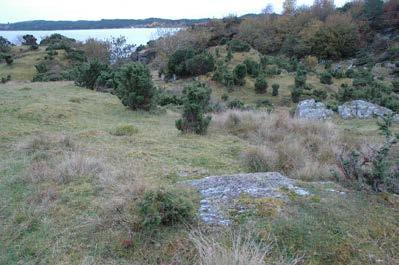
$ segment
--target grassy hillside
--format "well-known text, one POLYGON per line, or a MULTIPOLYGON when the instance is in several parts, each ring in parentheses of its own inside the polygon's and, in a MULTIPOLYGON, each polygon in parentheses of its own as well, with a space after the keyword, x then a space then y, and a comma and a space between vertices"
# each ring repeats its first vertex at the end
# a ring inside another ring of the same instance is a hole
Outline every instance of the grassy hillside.
MULTIPOLYGON (((173 124, 180 114, 169 109, 159 110, 152 113, 135 112, 125 108, 115 96, 76 87, 70 82, 33 83, 10 82, 0 86, 1 95, 0 116, 0 201, 0 264, 193 264, 197 256, 188 233, 202 224, 179 225, 147 231, 137 225, 138 213, 134 202, 142 196, 143 190, 159 187, 177 186, 179 181, 205 176, 249 171, 239 156, 251 147, 251 143, 239 135, 230 134, 213 124, 207 136, 181 135, 173 124)), ((398 197, 388 194, 370 195, 347 190, 331 182, 301 184, 312 191, 312 196, 305 198, 292 197, 292 201, 282 206, 278 204, 262 208, 244 215, 233 213, 238 228, 251 224, 259 239, 273 244, 266 258, 270 263, 287 264, 295 258, 306 264, 360 264, 373 263, 394 264, 398 262, 399 230, 398 197), (330 190, 343 191, 344 195, 330 190)), ((377 128, 372 121, 356 122, 340 122, 338 131, 345 130, 348 137, 368 136, 370 140, 377 134, 377 128)), ((262 206, 262 201, 243 198, 244 203, 262 206)), ((198 195, 191 191, 191 199, 197 203, 198 195)))

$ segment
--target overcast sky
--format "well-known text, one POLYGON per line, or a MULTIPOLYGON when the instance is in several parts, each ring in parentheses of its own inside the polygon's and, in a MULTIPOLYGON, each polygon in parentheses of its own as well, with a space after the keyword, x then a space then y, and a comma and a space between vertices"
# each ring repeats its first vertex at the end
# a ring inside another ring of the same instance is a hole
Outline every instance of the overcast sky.
MULTIPOLYGON (((118 18, 135 19, 154 17, 177 19, 178 18, 219 18, 230 14, 241 15, 249 13, 258 13, 269 3, 274 3, 274 8, 275 12, 280 12, 283 0, 176 0, 87 0, 0 0, 0 23, 12 22, 43 19, 44 20, 98 20, 103 18, 108 19, 118 18)), ((298 5, 306 4, 310 5, 314 0, 298 0, 298 5)), ((335 0, 336 5, 340 6, 348 0, 335 0)))

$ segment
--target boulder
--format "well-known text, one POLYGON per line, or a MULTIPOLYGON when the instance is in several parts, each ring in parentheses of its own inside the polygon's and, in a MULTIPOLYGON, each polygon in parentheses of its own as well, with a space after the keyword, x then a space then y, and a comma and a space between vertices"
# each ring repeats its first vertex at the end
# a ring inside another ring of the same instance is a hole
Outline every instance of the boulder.
POLYGON ((338 107, 338 111, 341 118, 346 119, 358 118, 361 119, 367 119, 377 117, 382 117, 386 115, 390 115, 394 113, 391 110, 381 106, 362 100, 353 100, 355 101, 348 102, 338 107))
POLYGON ((197 180, 186 181, 185 183, 197 189, 201 193, 201 197, 199 212, 200 219, 207 224, 228 225, 232 222, 228 217, 228 212, 233 209, 237 209, 241 212, 246 211, 245 206, 236 204, 241 195, 249 196, 253 198, 269 198, 272 200, 285 201, 289 200, 288 194, 293 192, 299 196, 304 196, 309 195, 308 191, 298 186, 296 181, 288 178, 276 172, 267 172, 265 173, 259 173, 241 174, 221 176, 212 176, 197 180))
POLYGON ((317 102, 313 99, 307 99, 309 100, 305 100, 298 103, 295 114, 296 117, 301 119, 318 120, 324 120, 332 116, 333 115, 333 111, 326 108, 325 104, 321 103, 322 102, 317 102))

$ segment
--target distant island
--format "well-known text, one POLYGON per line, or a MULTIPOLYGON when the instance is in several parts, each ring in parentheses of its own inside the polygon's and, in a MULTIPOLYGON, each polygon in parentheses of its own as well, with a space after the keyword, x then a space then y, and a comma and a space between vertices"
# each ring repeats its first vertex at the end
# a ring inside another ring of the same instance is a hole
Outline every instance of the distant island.
POLYGON ((19 22, 14 23, 0 24, 0 30, 7 30, 11 31, 16 30, 67 30, 90 29, 102 29, 125 28, 146 28, 167 27, 174 28, 205 24, 209 22, 210 18, 196 19, 180 19, 176 20, 156 18, 149 18, 145 19, 105 19, 97 21, 80 20, 78 21, 53 21, 39 20, 19 22))

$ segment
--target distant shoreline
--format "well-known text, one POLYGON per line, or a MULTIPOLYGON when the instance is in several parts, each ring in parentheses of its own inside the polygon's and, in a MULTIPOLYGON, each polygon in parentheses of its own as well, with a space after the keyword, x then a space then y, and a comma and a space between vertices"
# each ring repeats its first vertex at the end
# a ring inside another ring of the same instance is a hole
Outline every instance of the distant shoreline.
POLYGON ((4 29, 0 28, 0 31, 6 31, 10 32, 15 31, 61 31, 80 30, 101 30, 120 29, 154 29, 158 28, 167 29, 183 29, 187 27, 177 27, 169 26, 166 26, 162 27, 133 27, 113 28, 81 28, 61 29, 4 29))
POLYGON ((209 18, 197 19, 181 19, 175 20, 155 18, 149 18, 140 20, 128 19, 117 19, 93 21, 86 20, 72 21, 49 21, 43 20, 27 21, 3 24, 0 23, 0 31, 43 31, 66 30, 84 30, 117 29, 142 28, 181 28, 199 25, 204 25, 208 24, 210 20, 209 18))

